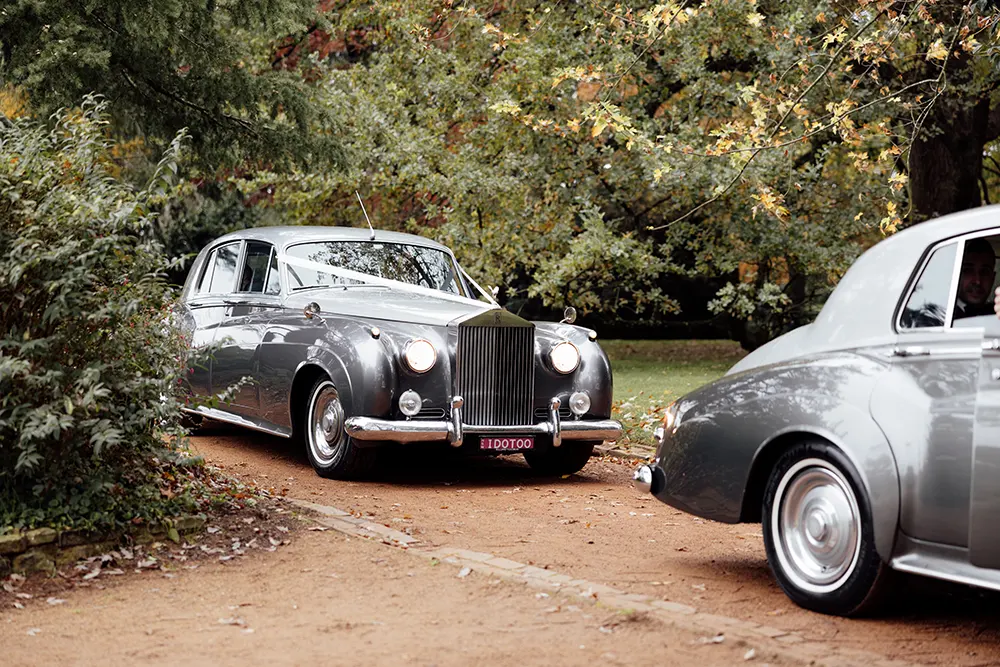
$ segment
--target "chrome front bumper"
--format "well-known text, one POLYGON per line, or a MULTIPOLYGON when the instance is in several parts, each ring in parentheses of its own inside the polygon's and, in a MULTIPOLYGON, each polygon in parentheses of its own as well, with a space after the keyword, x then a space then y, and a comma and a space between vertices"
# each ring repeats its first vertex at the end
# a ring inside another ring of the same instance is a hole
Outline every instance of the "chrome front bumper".
POLYGON ((461 416, 464 400, 457 396, 452 399, 451 421, 389 420, 366 417, 352 417, 346 420, 345 431, 354 439, 360 441, 390 441, 403 443, 445 441, 456 447, 461 447, 465 434, 498 436, 551 435, 553 446, 558 447, 564 440, 615 441, 622 435, 622 425, 614 420, 564 420, 559 416, 560 398, 550 399, 548 420, 537 424, 523 425, 481 426, 463 424, 461 416))

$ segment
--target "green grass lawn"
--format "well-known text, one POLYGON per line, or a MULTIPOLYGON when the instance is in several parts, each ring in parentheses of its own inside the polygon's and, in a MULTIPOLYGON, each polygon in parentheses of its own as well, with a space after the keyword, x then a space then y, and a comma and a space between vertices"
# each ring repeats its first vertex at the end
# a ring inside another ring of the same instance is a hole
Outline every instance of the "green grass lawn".
POLYGON ((746 354, 734 341, 705 340, 605 340, 600 342, 611 361, 614 383, 614 402, 613 417, 621 421, 625 429, 625 435, 619 446, 653 445, 652 431, 662 419, 664 408, 676 398, 723 375, 727 369, 746 354))

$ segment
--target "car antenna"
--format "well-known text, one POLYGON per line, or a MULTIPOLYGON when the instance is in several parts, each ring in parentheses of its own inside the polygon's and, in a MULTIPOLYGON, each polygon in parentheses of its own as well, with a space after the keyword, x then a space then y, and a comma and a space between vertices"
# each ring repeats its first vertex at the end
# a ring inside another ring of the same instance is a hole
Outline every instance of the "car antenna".
POLYGON ((356 189, 356 195, 360 203, 367 222, 371 230, 371 236, 370 240, 375 241, 375 231, 373 227, 369 218, 362 199, 358 191, 356 189))

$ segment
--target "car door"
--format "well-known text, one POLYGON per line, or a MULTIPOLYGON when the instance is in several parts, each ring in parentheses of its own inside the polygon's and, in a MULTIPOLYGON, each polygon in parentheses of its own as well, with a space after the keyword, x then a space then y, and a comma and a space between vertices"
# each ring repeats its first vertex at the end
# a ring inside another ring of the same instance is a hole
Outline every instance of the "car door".
POLYGON ((189 365, 189 381, 192 394, 196 397, 207 397, 213 394, 212 371, 215 354, 214 345, 219 328, 225 317, 226 306, 225 299, 235 283, 236 268, 239 255, 240 242, 232 242, 213 249, 208 256, 186 305, 192 324, 189 365))
POLYGON ((227 410, 251 418, 258 417, 260 412, 260 397, 258 372, 259 346, 267 323, 280 306, 280 287, 275 250, 271 244, 259 241, 246 241, 243 246, 238 277, 234 289, 225 299, 225 312, 217 336, 218 346, 213 372, 213 384, 217 392, 231 389, 230 399, 226 402, 227 410))
MULTIPOLYGON (((973 441, 983 339, 983 317, 960 317, 959 311, 968 246, 991 232, 984 231, 972 236, 943 242, 931 249, 897 316, 897 342, 891 354, 890 371, 881 379, 872 400, 872 413, 892 445, 900 475, 900 527, 905 534, 922 540, 964 547, 968 545, 973 441)), ((991 275, 988 289, 992 290, 994 279, 991 275)), ((995 274, 995 255, 990 270, 995 274)))
POLYGON ((1000 533, 997 529, 997 520, 1000 515, 1000 319, 992 317, 984 324, 983 353, 979 367, 973 445, 971 500, 969 520, 968 551, 971 564, 987 568, 1000 568, 1000 533))

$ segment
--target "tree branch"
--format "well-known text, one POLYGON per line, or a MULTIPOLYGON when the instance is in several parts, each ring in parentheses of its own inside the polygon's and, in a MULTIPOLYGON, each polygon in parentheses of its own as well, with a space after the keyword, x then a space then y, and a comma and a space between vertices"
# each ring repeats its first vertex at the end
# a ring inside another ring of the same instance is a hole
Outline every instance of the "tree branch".
MULTIPOLYGON (((836 51, 830 61, 818 76, 799 95, 775 125, 766 141, 773 139, 797 106, 820 81, 824 79, 843 52, 880 17, 883 12, 879 11, 836 51)), ((723 187, 717 191, 712 197, 693 208, 683 215, 664 225, 648 229, 653 230, 663 229, 683 220, 699 210, 716 201, 739 181, 757 156, 766 149, 775 148, 771 146, 761 146, 754 149, 746 149, 753 151, 738 173, 723 187)))

